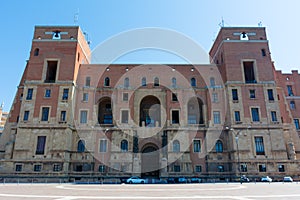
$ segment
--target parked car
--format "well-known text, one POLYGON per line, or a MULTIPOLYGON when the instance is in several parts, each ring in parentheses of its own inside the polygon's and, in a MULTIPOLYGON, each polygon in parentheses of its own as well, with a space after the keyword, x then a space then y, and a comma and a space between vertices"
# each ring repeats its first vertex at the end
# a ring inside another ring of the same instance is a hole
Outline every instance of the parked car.
POLYGON ((170 178, 167 179, 167 183, 175 183, 175 178, 168 177, 170 178))
POLYGON ((287 176, 283 178, 283 182, 293 182, 293 179, 289 176, 287 176))
POLYGON ((247 176, 246 178, 246 175, 242 175, 244 176, 241 176, 240 181, 243 182, 250 182, 250 180, 247 176))
POLYGON ((184 177, 178 177, 180 178, 176 178, 175 181, 177 183, 187 183, 188 182, 186 178, 184 177))
POLYGON ((192 177, 190 180, 191 183, 201 183, 201 179, 197 177, 192 177))
POLYGON ((126 181, 126 183, 133 184, 133 183, 136 184, 140 183, 143 184, 146 182, 145 179, 143 179, 137 176, 135 176, 128 178, 126 181))
POLYGON ((269 177, 269 176, 265 176, 261 178, 261 181, 264 182, 272 182, 272 178, 269 177))

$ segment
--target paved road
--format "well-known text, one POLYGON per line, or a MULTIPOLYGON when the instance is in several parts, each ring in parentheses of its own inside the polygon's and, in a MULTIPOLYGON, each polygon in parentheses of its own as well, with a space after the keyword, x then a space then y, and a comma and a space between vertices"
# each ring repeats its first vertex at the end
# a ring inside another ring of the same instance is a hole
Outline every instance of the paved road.
POLYGON ((24 200, 36 200, 40 199, 47 200, 83 200, 88 199, 111 200, 160 200, 169 199, 174 200, 178 199, 182 200, 199 199, 214 199, 237 200, 265 200, 272 199, 279 200, 283 199, 296 200, 300 199, 300 184, 296 183, 246 183, 242 184, 236 183, 219 183, 215 184, 185 184, 133 185, 85 185, 63 184, 0 184, 0 199, 11 200, 21 199, 24 200))

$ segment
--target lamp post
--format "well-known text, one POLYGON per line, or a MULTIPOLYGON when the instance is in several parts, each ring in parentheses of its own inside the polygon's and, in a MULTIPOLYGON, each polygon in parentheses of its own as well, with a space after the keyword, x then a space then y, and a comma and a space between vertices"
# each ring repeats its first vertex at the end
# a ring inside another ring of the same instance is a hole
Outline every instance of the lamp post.
POLYGON ((241 174, 240 163, 239 148, 239 135, 238 137, 239 132, 235 135, 235 139, 237 147, 237 151, 238 163, 238 167, 237 168, 239 173, 240 183, 242 184, 241 174))

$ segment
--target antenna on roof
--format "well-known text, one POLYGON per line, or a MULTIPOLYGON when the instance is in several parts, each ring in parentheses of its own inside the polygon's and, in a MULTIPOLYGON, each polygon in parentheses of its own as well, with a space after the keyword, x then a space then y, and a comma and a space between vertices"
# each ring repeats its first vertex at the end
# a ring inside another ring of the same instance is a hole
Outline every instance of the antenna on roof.
POLYGON ((219 24, 220 27, 224 27, 224 20, 222 16, 222 19, 220 23, 219 24))
POLYGON ((258 27, 262 27, 262 23, 261 21, 258 23, 258 27))
POLYGON ((77 25, 78 24, 79 16, 79 8, 78 8, 76 13, 74 15, 74 24, 77 25))

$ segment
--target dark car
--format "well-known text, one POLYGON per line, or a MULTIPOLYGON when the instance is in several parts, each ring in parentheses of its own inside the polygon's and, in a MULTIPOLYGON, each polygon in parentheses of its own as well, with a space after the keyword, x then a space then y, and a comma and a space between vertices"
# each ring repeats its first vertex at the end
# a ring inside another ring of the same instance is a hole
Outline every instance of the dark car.
POLYGON ((250 182, 249 178, 244 175, 242 177, 241 175, 240 181, 243 182, 250 182))
POLYGON ((197 177, 192 177, 190 180, 191 183, 201 183, 201 179, 197 177))
POLYGON ((180 178, 175 178, 175 182, 178 183, 186 183, 189 181, 184 177, 178 177, 180 178))

